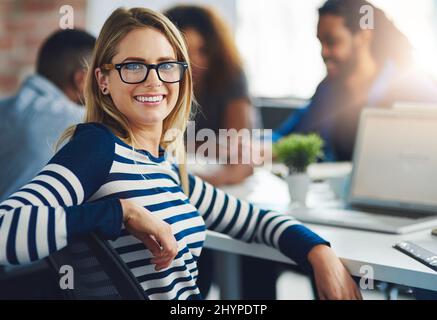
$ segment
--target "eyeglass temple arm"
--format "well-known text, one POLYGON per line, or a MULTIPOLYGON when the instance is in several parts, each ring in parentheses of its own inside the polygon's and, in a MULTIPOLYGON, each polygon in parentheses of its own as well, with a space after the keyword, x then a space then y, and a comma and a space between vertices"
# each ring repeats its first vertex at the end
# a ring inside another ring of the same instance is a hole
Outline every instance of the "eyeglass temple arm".
POLYGON ((103 63, 102 68, 106 70, 111 70, 115 68, 115 65, 113 64, 104 64, 103 63))

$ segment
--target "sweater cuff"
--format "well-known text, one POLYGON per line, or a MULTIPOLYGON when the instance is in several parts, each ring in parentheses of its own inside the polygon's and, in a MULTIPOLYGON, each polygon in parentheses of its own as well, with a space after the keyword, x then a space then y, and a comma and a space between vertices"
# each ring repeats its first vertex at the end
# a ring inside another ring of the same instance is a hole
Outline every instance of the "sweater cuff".
POLYGON ((78 236, 82 236, 88 233, 95 232, 102 236, 105 239, 115 240, 120 234, 122 226, 122 209, 120 201, 117 199, 108 199, 106 200, 98 201, 65 208, 67 223, 67 235, 68 239, 78 236))
POLYGON ((312 248, 319 244, 330 246, 330 243, 319 236, 306 227, 300 224, 296 224, 291 226, 284 230, 280 237, 278 242, 280 251, 285 255, 290 258, 298 264, 306 273, 311 274, 312 272, 312 268, 308 260, 308 255, 312 248))
MULTIPOLYGON (((119 236, 120 235, 123 224, 123 212, 120 200, 118 199, 112 199, 113 201, 112 205, 113 207, 113 216, 111 220, 113 224, 110 224, 112 227, 109 233, 106 234, 106 238, 110 240, 116 240, 119 236)), ((104 230, 102 236, 105 237, 104 233, 105 231, 104 230)))

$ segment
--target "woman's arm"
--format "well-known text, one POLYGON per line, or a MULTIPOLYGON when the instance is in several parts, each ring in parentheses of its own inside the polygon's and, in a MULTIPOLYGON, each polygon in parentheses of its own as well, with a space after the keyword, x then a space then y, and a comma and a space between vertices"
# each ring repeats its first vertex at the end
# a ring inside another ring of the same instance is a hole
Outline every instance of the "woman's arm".
POLYGON ((86 124, 78 127, 72 140, 58 152, 33 180, 0 204, 0 265, 11 264, 23 264, 43 258, 65 247, 73 237, 95 231, 107 239, 116 239, 120 233, 123 222, 129 232, 144 243, 154 256, 152 260, 158 270, 168 267, 177 253, 177 243, 169 225, 132 201, 110 198, 89 202, 92 196, 105 183, 114 158, 114 136, 104 127, 92 124, 86 124))
POLYGON ((209 184, 198 177, 189 174, 190 194, 190 201, 198 210, 205 221, 207 228, 211 230, 226 234, 236 239, 251 243, 251 242, 262 243, 280 250, 292 259, 304 267, 308 265, 307 256, 312 247, 321 244, 328 244, 328 242, 316 235, 292 217, 290 216, 258 208, 247 202, 238 199, 209 184))
POLYGON ((262 243, 277 249, 297 263, 308 272, 314 272, 321 297, 332 299, 340 297, 358 297, 356 286, 349 274, 330 248, 329 243, 307 228, 290 216, 258 208, 249 203, 229 195, 194 176, 190 176, 190 201, 198 210, 203 217, 208 229, 227 234, 236 239, 248 242, 262 243))

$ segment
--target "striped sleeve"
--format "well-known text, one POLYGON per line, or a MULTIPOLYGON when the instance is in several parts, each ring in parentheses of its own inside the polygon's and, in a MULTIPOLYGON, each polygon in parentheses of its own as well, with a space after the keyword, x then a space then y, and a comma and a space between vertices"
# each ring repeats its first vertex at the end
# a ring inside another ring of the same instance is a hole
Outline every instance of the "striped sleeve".
POLYGON ((78 125, 74 136, 50 161, 35 178, 0 204, 0 265, 19 264, 25 264, 43 258, 56 251, 66 246, 73 237, 85 234, 94 231, 100 233, 103 237, 111 239, 116 238, 121 229, 122 219, 121 205, 118 199, 114 199, 91 202, 85 202, 94 193, 107 177, 113 159, 114 145, 113 136, 103 128, 92 124, 78 125))
POLYGON ((258 208, 247 202, 238 199, 216 188, 200 179, 199 177, 190 175, 189 179, 190 183, 190 201, 204 218, 207 228, 211 230, 226 234, 240 241, 261 243, 278 249, 284 254, 300 265, 305 270, 311 270, 307 258, 308 254, 313 247, 320 244, 328 245, 330 244, 289 215, 282 214, 275 212, 258 208))

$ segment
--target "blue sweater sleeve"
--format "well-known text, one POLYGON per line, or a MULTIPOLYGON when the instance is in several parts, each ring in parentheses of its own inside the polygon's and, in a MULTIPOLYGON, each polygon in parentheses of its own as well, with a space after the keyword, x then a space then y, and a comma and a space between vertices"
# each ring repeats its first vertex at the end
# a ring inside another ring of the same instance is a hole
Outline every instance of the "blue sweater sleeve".
POLYGON ((277 128, 273 131, 273 135, 272 138, 273 142, 276 142, 283 137, 284 137, 290 134, 294 131, 296 127, 301 121, 308 111, 309 104, 298 110, 297 110, 290 116, 277 128))
POLYGON ((121 230, 122 220, 122 212, 121 205, 118 199, 109 199, 93 202, 86 202, 98 189, 106 179, 112 164, 115 145, 113 136, 110 131, 101 125, 93 124, 84 124, 78 126, 73 137, 49 162, 35 178, 0 204, 0 264, 23 264, 43 258, 67 245, 72 238, 91 232, 99 232, 104 238, 115 239, 121 230))
POLYGON ((198 210, 204 219, 208 229, 226 234, 236 239, 248 242, 262 243, 280 250, 285 255, 294 261, 306 271, 312 270, 307 259, 308 254, 313 247, 320 244, 329 245, 329 243, 296 220, 292 216, 258 208, 250 203, 238 199, 222 191, 203 181, 198 177, 189 175, 190 190, 189 197, 191 202, 198 210))

